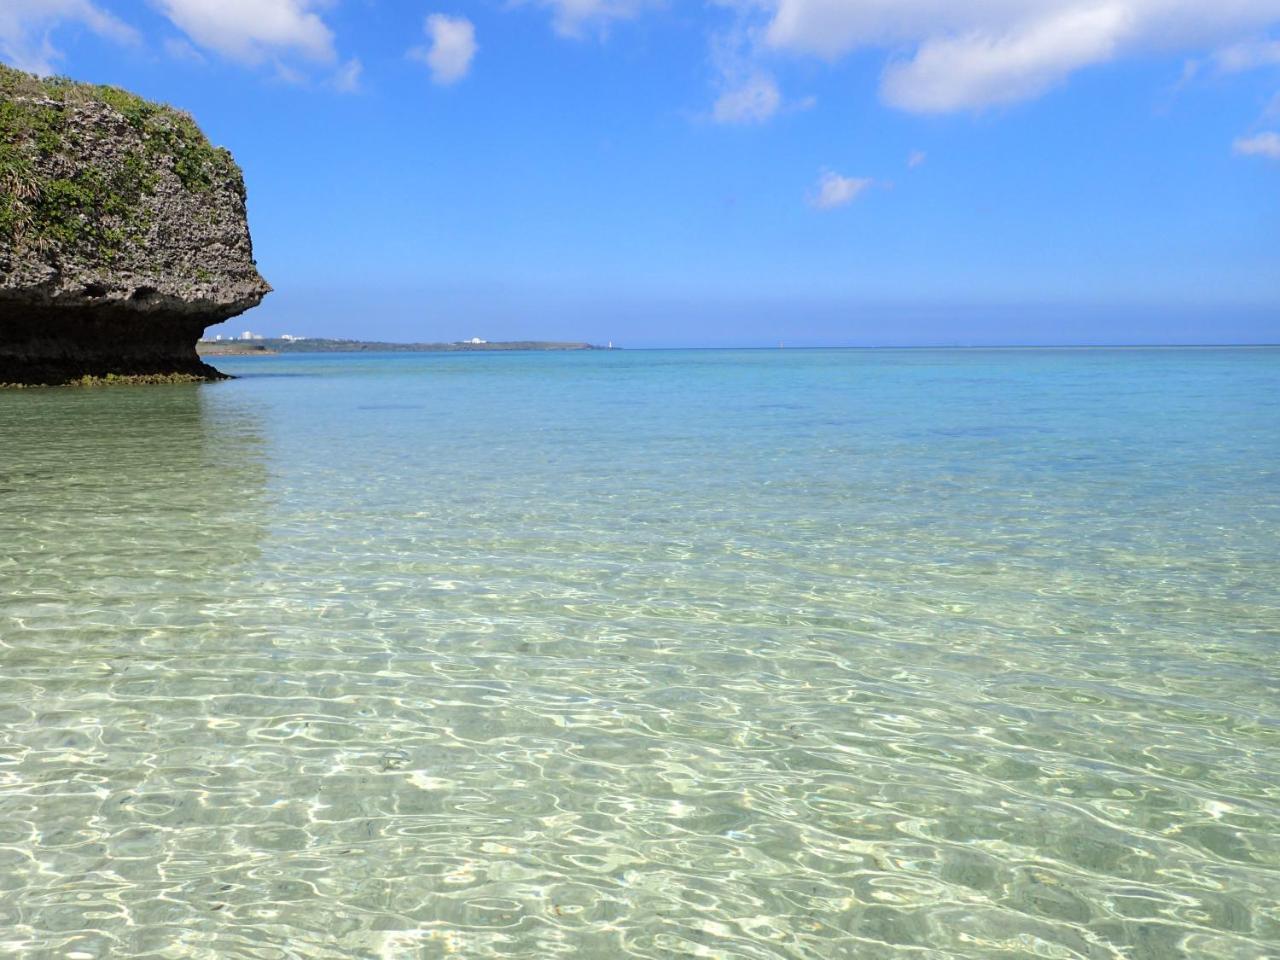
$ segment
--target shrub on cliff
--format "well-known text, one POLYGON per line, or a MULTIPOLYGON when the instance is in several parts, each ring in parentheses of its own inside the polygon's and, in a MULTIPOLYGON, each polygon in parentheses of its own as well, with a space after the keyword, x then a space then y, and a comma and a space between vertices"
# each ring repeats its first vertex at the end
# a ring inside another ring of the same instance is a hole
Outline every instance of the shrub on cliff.
POLYGON ((37 248, 97 245, 105 254, 138 237, 148 221, 140 199, 155 190, 154 166, 168 163, 186 190, 207 192, 214 184, 240 175, 229 152, 210 145, 190 116, 113 87, 77 83, 61 78, 42 79, 0 65, 0 243, 37 248), (85 167, 60 172, 49 160, 76 150, 76 138, 93 137, 93 132, 74 122, 75 112, 67 107, 94 102, 112 106, 140 137, 132 149, 121 152, 109 169, 85 167))

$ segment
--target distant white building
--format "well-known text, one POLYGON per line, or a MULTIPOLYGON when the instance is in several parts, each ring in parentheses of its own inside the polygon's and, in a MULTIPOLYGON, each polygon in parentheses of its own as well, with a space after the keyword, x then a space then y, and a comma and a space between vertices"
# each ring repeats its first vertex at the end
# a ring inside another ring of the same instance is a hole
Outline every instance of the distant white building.
POLYGON ((485 344, 489 341, 476 337, 474 337, 468 340, 462 342, 473 345, 480 345, 485 344))
POLYGON ((240 340, 245 341, 262 340, 266 338, 262 335, 245 330, 239 338, 240 340))
POLYGON ((302 336, 297 336, 285 333, 280 335, 281 340, 289 342, 294 342, 303 341, 309 338, 302 336))

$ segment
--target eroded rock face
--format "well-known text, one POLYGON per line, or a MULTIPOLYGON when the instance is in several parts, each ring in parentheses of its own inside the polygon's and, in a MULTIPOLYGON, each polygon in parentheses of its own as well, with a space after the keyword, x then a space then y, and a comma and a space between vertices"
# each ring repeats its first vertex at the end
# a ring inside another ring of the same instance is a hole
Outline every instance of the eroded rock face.
POLYGON ((253 262, 242 173, 227 151, 212 147, 189 116, 113 88, 37 78, 0 66, 0 383, 59 383, 89 375, 189 375, 216 379, 219 373, 199 360, 194 345, 204 329, 257 305, 270 289, 253 262))

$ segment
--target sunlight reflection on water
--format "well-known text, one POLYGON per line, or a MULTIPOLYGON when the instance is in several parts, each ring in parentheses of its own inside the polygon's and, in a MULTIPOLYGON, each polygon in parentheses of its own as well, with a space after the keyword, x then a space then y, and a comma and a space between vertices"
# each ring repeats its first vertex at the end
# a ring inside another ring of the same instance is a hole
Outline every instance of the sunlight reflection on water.
POLYGON ((1280 351, 784 351, 258 358, 223 362, 245 379, 203 387, 22 391, 0 397, 0 951, 24 957, 906 957, 1261 958, 1280 954, 1280 667, 1280 351))

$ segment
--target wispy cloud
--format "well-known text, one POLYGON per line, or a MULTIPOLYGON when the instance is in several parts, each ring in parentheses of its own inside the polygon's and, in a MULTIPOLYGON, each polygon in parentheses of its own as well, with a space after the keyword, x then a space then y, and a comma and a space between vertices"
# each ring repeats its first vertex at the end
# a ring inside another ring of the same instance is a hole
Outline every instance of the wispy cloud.
POLYGON ((1236 154, 1246 156, 1257 156, 1280 160, 1280 133, 1274 132, 1263 132, 1252 136, 1238 138, 1233 145, 1233 149, 1236 154))
POLYGON ((0 5, 0 58, 21 69, 45 75, 55 72, 55 62, 61 58, 61 52, 54 46, 52 35, 59 26, 72 23, 83 25, 100 36, 124 44, 139 42, 139 36, 133 28, 88 0, 4 0, 0 5))
MULTIPOLYGON (((725 123, 759 123, 785 111, 790 101, 779 79, 784 58, 811 57, 830 62, 864 51, 879 51, 886 57, 880 80, 880 98, 889 105, 917 114, 975 111, 1032 100, 1061 85, 1081 70, 1125 58, 1182 51, 1215 59, 1222 70, 1231 72, 1280 62, 1280 41, 1257 36, 1280 23, 1280 0, 969 0, 709 0, 708 7, 727 13, 729 24, 712 34, 710 61, 717 75, 712 119, 725 123)), ((556 31, 573 38, 606 33, 610 25, 673 4, 665 0, 508 0, 511 6, 535 5, 551 11, 556 31)), ((1192 58, 1184 84, 1199 63, 1192 58)))
POLYGON ((1267 106, 1263 111, 1261 122, 1270 122, 1280 118, 1280 91, 1272 97, 1267 106))
POLYGON ((848 205, 875 183, 871 178, 847 177, 826 169, 821 173, 815 187, 808 198, 808 204, 816 210, 829 211, 848 205))
POLYGON ((1255 39, 1232 44, 1217 51, 1214 58, 1218 68, 1224 72, 1241 72, 1271 66, 1280 65, 1280 41, 1255 39))
POLYGON ((782 101, 781 94, 773 77, 763 73, 758 73, 749 77, 736 86, 721 93, 713 106, 713 118, 719 123, 756 123, 765 121, 777 113, 782 101))
POLYGON ((1122 10, 1103 7, 1066 11, 1057 17, 1039 20, 1000 36, 969 35, 932 37, 920 44, 912 58, 890 62, 882 78, 882 95, 889 104, 913 112, 947 112, 1021 101, 1040 95, 1081 67, 1111 59, 1126 25, 1122 10))
POLYGON ((925 164, 927 160, 927 155, 925 151, 916 149, 910 152, 907 159, 907 165, 908 169, 915 169, 925 164))
POLYGON ((173 60, 199 64, 206 63, 205 57, 188 40, 178 37, 168 37, 162 42, 162 47, 166 55, 173 60))
POLYGON ((560 35, 575 38, 582 38, 592 33, 605 34, 614 21, 633 19, 647 8, 659 7, 657 0, 516 0, 518 4, 531 3, 551 11, 553 27, 560 35))
POLYGON ((425 63, 431 72, 433 82, 440 85, 449 85, 457 82, 467 75, 477 50, 474 25, 466 17, 453 17, 442 14, 431 14, 426 19, 424 28, 428 38, 428 45, 413 48, 408 55, 425 63))
POLYGON ((761 65, 757 49, 758 36, 744 21, 738 20, 730 27, 712 35, 710 49, 710 61, 716 76, 717 95, 710 115, 715 122, 727 124, 748 124, 765 122, 784 108, 784 99, 773 73, 761 65))
POLYGON ((892 2, 853 2, 849 0, 721 0, 743 10, 761 10, 766 47, 778 53, 815 56, 830 62, 860 50, 884 50, 890 57, 882 75, 881 96, 889 104, 912 112, 937 113, 979 109, 1033 99, 1056 87, 1080 69, 1153 50, 1225 50, 1219 61, 1238 68, 1276 56, 1272 41, 1244 43, 1253 34, 1280 22, 1280 5, 1274 0, 1236 0, 1214 3, 1197 0, 992 0, 960 3, 946 0, 896 0, 892 2))
POLYGON ((359 90, 363 71, 363 64, 359 58, 352 58, 341 65, 331 78, 330 83, 333 88, 340 92, 351 93, 359 90))

